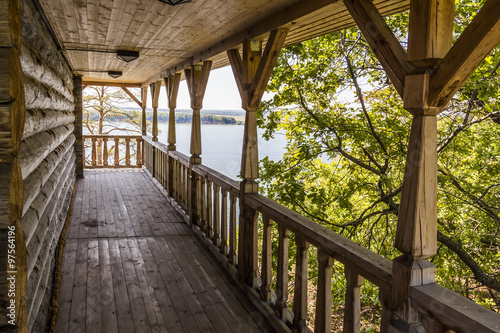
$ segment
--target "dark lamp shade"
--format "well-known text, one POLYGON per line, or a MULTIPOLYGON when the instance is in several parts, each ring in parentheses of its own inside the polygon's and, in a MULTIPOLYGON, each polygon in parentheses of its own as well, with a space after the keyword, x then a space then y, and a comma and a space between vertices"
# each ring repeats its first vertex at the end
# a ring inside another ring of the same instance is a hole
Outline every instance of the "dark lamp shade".
POLYGON ((179 5, 185 3, 191 2, 193 0, 158 0, 161 2, 174 6, 179 5))
POLYGON ((113 78, 115 79, 121 76, 122 76, 122 71, 108 71, 108 75, 113 78))
POLYGON ((116 53, 118 59, 127 62, 127 63, 137 59, 139 56, 139 52, 137 51, 119 50, 116 53))

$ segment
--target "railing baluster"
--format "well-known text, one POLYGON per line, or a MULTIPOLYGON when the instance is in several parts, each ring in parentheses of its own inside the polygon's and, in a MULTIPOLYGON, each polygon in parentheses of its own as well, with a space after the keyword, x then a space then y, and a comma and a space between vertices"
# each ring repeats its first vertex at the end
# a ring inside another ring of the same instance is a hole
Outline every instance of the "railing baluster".
POLYGON ((206 212, 207 230, 207 234, 210 239, 213 239, 213 228, 212 201, 212 182, 207 179, 206 184, 206 193, 207 197, 206 204, 206 212))
POLYGON ((345 301, 344 324, 344 333, 356 333, 360 332, 361 327, 360 304, 360 288, 364 281, 364 278, 347 266, 344 267, 345 273, 347 281, 345 301))
POLYGON ((214 184, 213 189, 213 198, 214 202, 213 207, 213 236, 212 240, 214 245, 218 247, 220 247, 220 220, 221 222, 220 213, 220 188, 218 185, 214 184))
POLYGON ((289 231, 285 227, 278 225, 279 237, 278 261, 277 272, 277 279, 276 292, 277 296, 276 305, 276 312, 279 318, 286 322, 288 318, 288 309, 287 305, 288 293, 287 289, 288 287, 288 257, 289 231))
POLYGON ((92 162, 92 166, 96 166, 97 163, 96 162, 97 151, 96 146, 96 138, 92 138, 91 156, 92 159, 91 164, 92 162))
POLYGON ((141 147, 142 139, 140 138, 138 138, 136 139, 137 143, 137 147, 136 151, 137 155, 136 160, 136 164, 137 166, 141 166, 142 164, 142 152, 141 147))
POLYGON ((296 332, 301 332, 305 333, 308 331, 306 323, 307 317, 307 294, 308 272, 308 249, 310 244, 303 239, 297 234, 295 238, 297 248, 296 259, 295 285, 294 294, 294 302, 293 306, 294 312, 294 318, 293 322, 296 332))
POLYGON ((108 138, 104 137, 103 140, 103 165, 106 166, 108 165, 108 153, 107 142, 108 138))
POLYGON ((237 247, 236 228, 236 201, 237 197, 232 194, 230 194, 230 213, 229 240, 229 261, 234 264, 236 265, 237 263, 237 255, 236 251, 237 247))
POLYGON ((204 217, 204 203, 205 205, 204 194, 205 179, 203 176, 199 175, 197 177, 197 213, 199 226, 202 231, 206 233, 206 229, 204 217))
POLYGON ((114 138, 115 145, 114 148, 115 149, 114 154, 114 164, 115 166, 119 165, 119 138, 114 138))
POLYGON ((261 278, 262 282, 261 287, 261 298, 266 301, 270 301, 271 297, 271 288, 270 288, 272 272, 272 250, 271 227, 273 222, 267 215, 263 215, 263 233, 262 256, 262 265, 261 278))
POLYGON ((228 245, 227 240, 227 228, 228 230, 227 221, 227 191, 224 189, 222 189, 222 197, 221 218, 221 245, 220 249, 222 254, 227 255, 227 249, 228 245))
POLYGON ((318 275, 317 296, 316 303, 315 324, 314 333, 322 333, 331 332, 331 325, 332 305, 331 301, 332 293, 332 282, 331 284, 333 259, 322 248, 318 248, 318 275))
POLYGON ((125 161, 125 165, 129 166, 130 164, 130 139, 128 138, 125 139, 126 143, 126 150, 125 161))

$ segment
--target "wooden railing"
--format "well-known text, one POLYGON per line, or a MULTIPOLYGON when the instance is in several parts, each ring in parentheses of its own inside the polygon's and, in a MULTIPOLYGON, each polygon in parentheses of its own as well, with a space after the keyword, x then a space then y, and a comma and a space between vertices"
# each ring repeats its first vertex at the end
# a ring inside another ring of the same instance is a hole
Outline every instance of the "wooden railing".
POLYGON ((84 168, 142 168, 143 152, 143 143, 142 136, 116 135, 83 135, 84 148, 86 151, 90 150, 90 157, 84 159, 84 168))
MULTIPOLYGON (((316 253, 318 265, 314 319, 310 322, 314 327, 314 332, 330 332, 332 312, 332 267, 334 259, 343 264, 346 281, 346 287, 343 332, 359 332, 361 320, 360 309, 360 289, 365 278, 378 287, 382 309, 381 332, 388 332, 391 313, 392 261, 377 254, 293 211, 259 194, 244 194, 244 205, 260 213, 261 237, 260 251, 256 245, 251 253, 239 253, 239 249, 246 249, 239 242, 257 242, 257 239, 239 239, 237 229, 240 225, 237 210, 246 208, 238 205, 242 199, 239 183, 203 165, 189 165, 189 158, 181 153, 167 150, 167 146, 145 137, 145 166, 165 189, 191 223, 192 228, 198 233, 207 245, 276 330, 306 332, 310 330, 307 324, 308 296, 308 253, 316 253), (238 266, 238 257, 250 257, 250 262, 257 262, 261 257, 261 264, 257 271, 258 278, 255 284, 245 283, 238 266), (295 267, 293 299, 288 299, 289 268, 290 259, 295 267), (272 247, 276 240, 278 249, 277 262, 273 271, 272 247), (291 239, 295 239, 296 253, 294 259, 288 256, 291 239), (277 240, 271 237, 273 227, 277 229, 277 240), (311 245, 316 251, 308 251, 311 245), (273 275, 276 282, 272 283, 273 275)), ((411 287, 409 293, 412 306, 420 312, 428 332, 500 332, 500 317, 491 311, 437 284, 430 284, 425 286, 411 287)))

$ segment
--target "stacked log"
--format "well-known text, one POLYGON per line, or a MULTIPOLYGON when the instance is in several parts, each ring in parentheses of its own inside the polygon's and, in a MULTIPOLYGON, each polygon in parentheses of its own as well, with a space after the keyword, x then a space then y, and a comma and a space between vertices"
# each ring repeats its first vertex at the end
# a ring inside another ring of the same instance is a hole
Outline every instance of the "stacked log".
POLYGON ((18 156, 24 191, 21 224, 24 232, 27 251, 26 266, 27 285, 26 291, 27 325, 29 331, 44 330, 47 320, 49 303, 52 287, 56 248, 69 207, 69 199, 75 184, 74 126, 75 122, 73 88, 73 75, 67 63, 60 53, 56 44, 44 23, 32 0, 20 0, 21 4, 22 41, 19 56, 23 74, 25 107, 25 121, 18 156))

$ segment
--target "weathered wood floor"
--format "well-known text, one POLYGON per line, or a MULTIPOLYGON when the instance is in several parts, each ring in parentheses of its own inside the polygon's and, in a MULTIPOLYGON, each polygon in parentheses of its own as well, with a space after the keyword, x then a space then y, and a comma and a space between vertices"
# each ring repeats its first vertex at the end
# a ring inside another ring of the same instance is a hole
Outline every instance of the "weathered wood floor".
POLYGON ((120 332, 128 333, 159 332, 249 332, 272 331, 262 316, 245 297, 209 251, 202 244, 144 172, 140 170, 123 170, 119 171, 85 171, 85 179, 78 182, 70 225, 66 233, 61 286, 59 297, 59 315, 55 332, 101 332, 105 333, 120 332))

